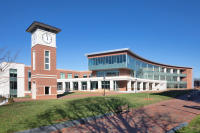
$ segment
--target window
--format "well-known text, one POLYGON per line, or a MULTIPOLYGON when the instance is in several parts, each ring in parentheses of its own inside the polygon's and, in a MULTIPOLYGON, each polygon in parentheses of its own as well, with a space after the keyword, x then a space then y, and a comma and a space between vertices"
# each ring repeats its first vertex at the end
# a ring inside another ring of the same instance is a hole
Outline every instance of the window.
POLYGON ((67 91, 71 90, 70 89, 70 82, 65 82, 65 86, 67 91))
POLYGON ((177 74, 177 69, 175 69, 174 68, 173 73, 177 74))
POLYGON ((87 90, 87 82, 81 82, 82 84, 82 88, 81 86, 82 90, 87 90))
POLYGON ((159 75, 154 75, 154 80, 159 80, 159 75))
POLYGON ((87 78, 87 75, 85 74, 84 73, 83 78, 87 78))
POLYGON ((165 68, 162 67, 161 70, 161 72, 164 72, 165 68))
POLYGON ((50 93, 50 87, 45 86, 45 95, 49 95, 50 93))
POLYGON ((62 88, 62 82, 58 82, 57 85, 57 90, 62 90, 63 86, 62 88))
POLYGON ((159 67, 158 66, 154 66, 154 70, 155 72, 159 72, 159 67))
POLYGON ((45 51, 45 70, 50 70, 50 51, 45 51))
POLYGON ((106 88, 104 89, 110 89, 110 81, 102 81, 102 89, 106 88))
POLYGON ((65 73, 62 73, 61 71, 60 75, 60 79, 65 79, 65 73))
POLYGON ((28 73, 28 77, 30 80, 31 76, 31 71, 29 69, 28 73))
POLYGON ((76 74, 75 73, 74 78, 78 78, 78 74, 76 74))
POLYGON ((165 80, 165 76, 163 75, 161 75, 160 78, 160 80, 165 80))
POLYGON ((100 65, 107 64, 105 65, 110 64, 121 63, 125 63, 126 61, 126 54, 122 54, 124 55, 118 55, 110 56, 106 56, 102 57, 94 58, 89 59, 89 66, 98 65, 100 65))
POLYGON ((171 76, 166 76, 166 80, 169 81, 171 81, 171 76))
POLYGON ((167 73, 170 73, 170 68, 167 68, 167 73))
POLYGON ((31 82, 29 80, 28 85, 28 90, 31 91, 31 82))
POLYGON ((67 78, 70 79, 72 78, 72 74, 70 73, 71 74, 67 74, 67 78))
POLYGON ((73 82, 73 90, 78 90, 78 82, 73 82))
POLYGON ((177 81, 177 76, 173 76, 173 81, 177 81))
POLYGON ((33 51, 33 70, 35 70, 35 51, 33 51))
POLYGON ((17 97, 17 69, 10 69, 10 96, 13 97, 17 97))

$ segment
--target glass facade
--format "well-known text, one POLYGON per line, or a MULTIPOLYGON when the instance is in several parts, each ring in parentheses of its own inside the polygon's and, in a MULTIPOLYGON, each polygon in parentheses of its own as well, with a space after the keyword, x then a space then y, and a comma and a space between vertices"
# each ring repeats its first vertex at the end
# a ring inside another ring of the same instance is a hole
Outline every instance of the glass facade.
POLYGON ((105 57, 90 58, 89 61, 89 70, 98 70, 103 69, 118 68, 122 68, 126 67, 126 54, 122 54, 122 55, 104 56, 105 57))
POLYGON ((186 88, 187 84, 187 82, 185 81, 178 81, 178 79, 183 79, 181 78, 186 77, 186 74, 181 73, 185 70, 180 70, 180 74, 177 69, 169 68, 161 66, 155 65, 148 63, 147 63, 129 55, 130 54, 121 54, 123 55, 106 56, 94 58, 90 58, 87 60, 89 60, 88 64, 89 70, 96 70, 97 72, 97 77, 107 76, 111 75, 112 76, 118 76, 119 74, 118 68, 119 69, 123 68, 128 69, 132 70, 131 71, 130 76, 138 78, 154 80, 166 80, 168 88, 174 88, 182 86, 180 87, 186 88), (110 69, 115 69, 113 70, 108 70, 110 69), (106 71, 104 70, 107 69, 106 71))
POLYGON ((97 77, 110 76, 119 76, 119 71, 117 70, 111 70, 109 71, 98 71, 96 75, 97 75, 97 77))

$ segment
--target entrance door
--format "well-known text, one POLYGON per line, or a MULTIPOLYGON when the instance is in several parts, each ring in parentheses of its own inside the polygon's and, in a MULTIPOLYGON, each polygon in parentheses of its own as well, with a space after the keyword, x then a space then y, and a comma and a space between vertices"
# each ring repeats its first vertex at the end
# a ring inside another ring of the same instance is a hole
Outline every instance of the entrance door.
POLYGON ((36 84, 37 83, 33 82, 32 87, 32 99, 36 99, 36 84))

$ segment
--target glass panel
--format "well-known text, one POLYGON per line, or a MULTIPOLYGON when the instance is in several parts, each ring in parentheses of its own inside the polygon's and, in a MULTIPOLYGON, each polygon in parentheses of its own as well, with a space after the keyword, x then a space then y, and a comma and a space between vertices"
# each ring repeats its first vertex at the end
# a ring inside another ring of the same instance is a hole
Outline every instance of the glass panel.
POLYGON ((45 63, 49 63, 49 58, 45 58, 45 63))
POLYGON ((49 51, 45 51, 45 56, 48 57, 49 57, 49 51))
POLYGON ((45 69, 49 69, 49 64, 45 64, 45 69))
POLYGON ((72 78, 72 74, 67 74, 67 78, 70 79, 72 78))
POLYGON ((28 85, 28 89, 30 92, 31 88, 31 82, 29 80, 28 85))

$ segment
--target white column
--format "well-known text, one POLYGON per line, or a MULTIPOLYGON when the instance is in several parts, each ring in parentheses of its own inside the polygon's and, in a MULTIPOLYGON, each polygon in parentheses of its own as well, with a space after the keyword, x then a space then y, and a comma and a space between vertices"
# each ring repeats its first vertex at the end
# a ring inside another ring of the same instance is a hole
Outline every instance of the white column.
POLYGON ((73 91, 73 82, 70 82, 70 91, 73 91))
POLYGON ((180 77, 178 75, 177 80, 178 81, 180 81, 180 77))
POLYGON ((161 88, 160 89, 161 86, 159 82, 156 88, 156 90, 160 90, 161 88))
POLYGON ((130 79, 127 83, 127 91, 131 91, 131 81, 130 79))
POLYGON ((146 90, 149 91, 149 82, 146 82, 146 90))
POLYGON ((98 81, 98 90, 101 90, 102 88, 101 81, 98 81))
POLYGON ((87 91, 90 91, 91 90, 91 86, 89 85, 91 85, 90 81, 87 81, 87 91))
POLYGON ((78 89, 80 92, 81 88, 81 81, 78 81, 78 89))
POLYGON ((66 90, 65 85, 66 87, 65 82, 62 82, 62 88, 64 92, 66 90))
POLYGON ((138 82, 134 81, 134 93, 136 93, 137 89, 136 91, 137 87, 137 83, 138 82))
POLYGON ((167 71, 167 68, 164 68, 164 73, 168 72, 167 71))
POLYGON ((140 91, 143 91, 143 82, 140 82, 140 91))
POLYGON ((180 69, 178 69, 177 72, 177 74, 180 74, 180 69))
POLYGON ((156 82, 152 83, 152 90, 155 90, 155 83, 156 82))
POLYGON ((114 81, 112 80, 110 80, 110 91, 113 91, 114 89, 114 81))
POLYGON ((170 73, 173 73, 173 69, 170 69, 170 73))

